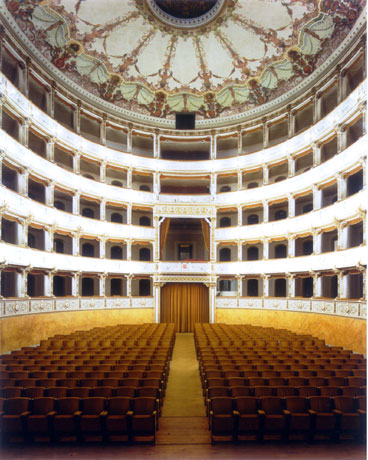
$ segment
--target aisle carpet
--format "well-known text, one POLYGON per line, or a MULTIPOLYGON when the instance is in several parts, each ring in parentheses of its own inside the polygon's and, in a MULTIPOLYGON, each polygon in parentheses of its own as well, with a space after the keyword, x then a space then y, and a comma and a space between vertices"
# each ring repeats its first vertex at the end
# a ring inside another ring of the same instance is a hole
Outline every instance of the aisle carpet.
POLYGON ((166 392, 162 415, 164 417, 192 417, 205 416, 205 409, 198 367, 198 362, 196 358, 193 333, 177 333, 166 392))

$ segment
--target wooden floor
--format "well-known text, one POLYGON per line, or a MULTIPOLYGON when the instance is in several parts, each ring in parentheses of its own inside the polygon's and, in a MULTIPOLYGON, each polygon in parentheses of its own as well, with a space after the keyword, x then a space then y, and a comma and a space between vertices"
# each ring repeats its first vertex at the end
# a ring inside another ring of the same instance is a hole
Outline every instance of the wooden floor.
POLYGON ((41 459, 49 460, 86 459, 90 460, 113 459, 145 460, 147 459, 162 460, 233 460, 237 459, 254 460, 363 460, 367 458, 365 445, 344 441, 339 443, 321 442, 309 443, 297 441, 287 443, 275 442, 230 444, 217 444, 212 446, 205 413, 197 363, 194 351, 194 343, 192 334, 178 334, 172 360, 167 393, 164 405, 163 415, 160 419, 159 430, 156 435, 156 445, 88 444, 72 444, 64 445, 56 444, 38 445, 34 444, 22 445, 2 446, 0 453, 1 460, 35 460, 41 459), (183 395, 189 403, 183 405, 183 395))

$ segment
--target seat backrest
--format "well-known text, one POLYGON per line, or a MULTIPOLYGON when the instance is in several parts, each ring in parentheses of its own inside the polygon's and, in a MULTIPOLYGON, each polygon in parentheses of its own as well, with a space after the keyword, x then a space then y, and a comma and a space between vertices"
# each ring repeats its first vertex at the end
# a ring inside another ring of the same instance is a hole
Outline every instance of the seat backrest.
POLYGON ((77 411, 79 410, 80 404, 80 398, 74 397, 64 397, 57 400, 56 405, 57 413, 61 415, 69 415, 73 414, 77 411))
POLYGON ((321 396, 325 396, 332 397, 340 395, 340 389, 339 387, 327 386, 321 386, 320 389, 320 394, 321 396))
POLYGON ((30 399, 31 398, 19 397, 16 397, 12 398, 6 399, 4 406, 5 413, 11 415, 15 415, 20 414, 27 411, 29 409, 30 399))
POLYGON ((70 396, 80 398, 88 398, 90 394, 91 390, 91 388, 87 387, 73 387, 69 389, 70 395, 70 396))
POLYGON ((22 389, 21 387, 11 386, 6 386, 8 387, 3 387, 1 390, 1 396, 4 398, 8 399, 10 398, 21 397, 22 389))
POLYGON ((136 390, 136 396, 139 397, 152 397, 156 399, 160 398, 159 397, 159 393, 160 391, 158 387, 142 386, 143 387, 138 387, 136 390))
POLYGON ((307 398, 298 396, 289 396, 284 399, 286 400, 285 401, 286 409, 293 413, 302 413, 307 412, 308 406, 308 402, 307 398))
POLYGON ((32 415, 43 415, 48 413, 54 410, 55 400, 54 398, 50 397, 38 397, 40 398, 36 398, 33 400, 32 409, 32 415))
POLYGON ((209 387, 208 390, 208 396, 209 398, 220 397, 227 397, 228 395, 228 387, 220 386, 218 387, 209 387))
POLYGON ((281 414, 282 412, 282 399, 279 397, 268 396, 264 396, 264 397, 259 398, 261 409, 268 414, 281 414))
POLYGON ((116 395, 116 396, 121 397, 123 397, 134 398, 136 389, 135 387, 122 386, 115 389, 116 395))
POLYGON ((115 415, 124 414, 124 415, 130 410, 131 406, 131 398, 125 397, 113 397, 109 399, 108 410, 109 415, 115 415))
POLYGON ((309 402, 310 400, 310 409, 311 409, 318 413, 324 413, 331 412, 332 408, 331 399, 330 397, 320 396, 312 396, 314 397, 310 397, 309 402))
POLYGON ((336 409, 344 413, 350 413, 355 412, 355 405, 354 398, 350 396, 335 396, 333 398, 335 409, 336 409))
POLYGON ((212 410, 214 414, 228 414, 232 413, 233 407, 232 398, 228 397, 214 397, 211 401, 211 410, 212 410))
POLYGON ((243 397, 238 397, 234 399, 235 406, 236 410, 238 410, 240 414, 252 414, 257 413, 257 399, 253 397, 247 396, 243 397))
POLYGON ((92 392, 93 396, 98 397, 109 398, 112 396, 114 389, 113 387, 103 386, 99 387, 96 387, 92 388, 92 392))
POLYGON ((36 386, 34 387, 23 388, 23 395, 24 397, 35 398, 43 397, 45 392, 45 388, 43 387, 36 386))
POLYGON ((356 398, 357 404, 357 408, 361 410, 366 411, 367 406, 366 397, 367 396, 357 396, 356 398))
POLYGON ((155 406, 156 402, 155 398, 147 397, 138 397, 133 399, 133 412, 138 415, 151 414, 155 410, 155 406))
POLYGON ((247 386, 234 386, 232 387, 231 388, 231 393, 233 398, 246 396, 250 396, 251 394, 251 388, 247 386))

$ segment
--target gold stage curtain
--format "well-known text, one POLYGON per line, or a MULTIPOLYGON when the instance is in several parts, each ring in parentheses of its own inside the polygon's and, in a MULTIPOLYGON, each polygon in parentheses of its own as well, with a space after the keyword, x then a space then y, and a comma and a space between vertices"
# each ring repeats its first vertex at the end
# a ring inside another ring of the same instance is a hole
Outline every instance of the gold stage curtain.
POLYGON ((163 252, 167 237, 169 229, 170 223, 170 218, 166 218, 161 224, 160 229, 160 260, 162 260, 163 252))
POLYGON ((204 240, 205 244, 208 254, 208 258, 210 258, 210 227, 207 221, 203 218, 201 220, 201 227, 204 240))
POLYGON ((175 323, 177 332, 193 332, 195 323, 205 322, 209 322, 209 296, 207 287, 200 283, 168 283, 161 289, 161 323, 175 323))

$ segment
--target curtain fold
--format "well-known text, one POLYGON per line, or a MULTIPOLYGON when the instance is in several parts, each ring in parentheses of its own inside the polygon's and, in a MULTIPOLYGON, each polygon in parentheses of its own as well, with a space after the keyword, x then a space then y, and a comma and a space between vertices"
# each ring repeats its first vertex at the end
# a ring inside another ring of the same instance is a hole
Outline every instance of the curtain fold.
POLYGON ((209 301, 208 288, 202 284, 198 283, 186 284, 188 283, 168 283, 161 289, 161 323, 175 323, 177 332, 193 332, 195 323, 205 322, 209 322, 209 301))
POLYGON ((204 240, 206 248, 208 253, 208 257, 210 258, 210 227, 207 221, 203 218, 201 220, 201 227, 204 240))
POLYGON ((167 237, 169 229, 170 223, 170 218, 165 218, 165 220, 161 223, 160 230, 160 260, 162 260, 163 252, 167 237))

